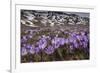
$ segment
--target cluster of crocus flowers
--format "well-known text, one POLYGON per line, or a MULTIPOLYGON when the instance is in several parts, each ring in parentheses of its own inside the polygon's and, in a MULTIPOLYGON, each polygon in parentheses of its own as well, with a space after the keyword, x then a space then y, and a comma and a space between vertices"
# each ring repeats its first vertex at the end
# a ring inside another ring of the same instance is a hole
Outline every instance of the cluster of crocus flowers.
POLYGON ((88 33, 85 31, 70 32, 64 31, 63 32, 65 36, 66 37, 61 36, 63 37, 57 35, 57 34, 54 36, 53 37, 51 33, 51 35, 46 35, 44 34, 37 36, 38 39, 34 41, 34 37, 37 31, 38 33, 39 31, 40 30, 35 31, 37 30, 28 30, 24 32, 27 34, 22 35, 21 40, 21 56, 26 56, 24 55, 30 54, 32 55, 37 54, 41 52, 46 53, 48 55, 50 55, 56 52, 55 50, 64 48, 69 50, 72 51, 76 50, 77 49, 89 50, 89 33, 88 33), (27 41, 30 40, 31 40, 31 43, 27 41))

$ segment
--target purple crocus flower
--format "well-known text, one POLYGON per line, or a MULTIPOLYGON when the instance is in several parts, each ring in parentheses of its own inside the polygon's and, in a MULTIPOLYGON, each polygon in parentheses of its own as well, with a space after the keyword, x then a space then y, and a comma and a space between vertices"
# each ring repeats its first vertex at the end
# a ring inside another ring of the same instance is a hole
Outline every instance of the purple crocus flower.
POLYGON ((87 37, 88 36, 83 35, 85 36, 82 36, 84 41, 87 42, 89 41, 87 37))
POLYGON ((27 40, 26 36, 23 36, 22 38, 23 40, 27 40))
POLYGON ((83 45, 82 41, 79 41, 79 45, 82 46, 83 45))
POLYGON ((52 38, 52 44, 58 44, 56 43, 60 42, 60 38, 56 37, 55 36, 53 40, 52 38))
POLYGON ((52 44, 58 44, 59 42, 60 45, 64 45, 66 41, 66 39, 64 38, 55 37, 52 41, 52 44))
POLYGON ((77 35, 76 37, 79 41, 83 40, 81 35, 77 35))
POLYGON ((69 37, 69 42, 71 43, 76 42, 76 38, 74 37, 69 37))
POLYGON ((30 46, 29 52, 30 54, 34 54, 35 52, 34 48, 35 48, 33 45, 31 48, 30 46))
POLYGON ((52 45, 55 49, 59 48, 60 44, 58 43, 56 44, 52 44, 52 45))
POLYGON ((26 53, 28 53, 26 48, 25 47, 21 47, 21 55, 23 56, 28 54, 26 53))
POLYGON ((77 42, 74 42, 73 44, 75 48, 78 48, 79 46, 77 42))
POLYGON ((27 41, 27 37, 26 36, 22 36, 21 41, 21 43, 23 43, 27 41))
POLYGON ((38 45, 40 49, 44 49, 47 45, 47 42, 45 38, 42 38, 38 41, 40 42, 37 42, 38 45))
POLYGON ((65 38, 60 38, 59 44, 60 43, 62 45, 64 45, 66 41, 65 38))
POLYGON ((64 45, 66 41, 64 38, 60 38, 56 37, 53 39, 52 38, 52 42, 51 40, 53 46, 54 46, 55 49, 59 47, 60 45, 64 45))
POLYGON ((37 53, 41 50, 40 49, 39 47, 35 47, 29 44, 28 43, 26 47, 28 51, 28 52, 32 54, 37 53))
POLYGON ((88 48, 87 47, 88 44, 86 42, 82 42, 84 48, 88 48))
POLYGON ((34 47, 33 50, 36 54, 40 52, 40 48, 38 47, 34 47))
POLYGON ((33 36, 32 35, 28 35, 28 37, 30 40, 33 36))
POLYGON ((69 43, 69 39, 65 39, 65 43, 68 44, 69 43))
POLYGON ((76 33, 73 32, 71 35, 72 37, 76 37, 76 33))
POLYGON ((26 47, 28 50, 33 46, 29 44, 28 45, 27 43, 26 47))
POLYGON ((86 35, 86 34, 85 30, 84 32, 81 32, 82 37, 83 36, 86 35))
POLYGON ((49 55, 50 54, 54 53, 54 50, 53 46, 48 46, 48 47, 44 49, 44 52, 49 55))

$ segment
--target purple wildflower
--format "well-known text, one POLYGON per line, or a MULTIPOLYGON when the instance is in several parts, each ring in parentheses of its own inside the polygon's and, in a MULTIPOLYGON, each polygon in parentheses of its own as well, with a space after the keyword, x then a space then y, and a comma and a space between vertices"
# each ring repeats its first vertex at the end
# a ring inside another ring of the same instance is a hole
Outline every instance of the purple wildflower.
POLYGON ((33 36, 32 35, 28 35, 28 37, 30 40, 33 36))
POLYGON ((40 48, 38 47, 34 47, 33 50, 36 54, 40 52, 40 48))
POLYGON ((54 37, 56 38, 52 39, 52 44, 58 44, 56 43, 60 42, 60 38, 54 37))
POLYGON ((59 48, 60 44, 58 43, 56 44, 52 44, 52 45, 55 49, 59 48))
POLYGON ((45 38, 42 38, 38 41, 40 42, 37 42, 38 45, 40 49, 44 49, 47 45, 47 42, 45 38))
POLYGON ((88 42, 88 40, 87 36, 83 36, 83 40, 86 42, 88 42))
POLYGON ((68 44, 69 43, 69 39, 65 39, 65 43, 68 44))
POLYGON ((76 38, 74 37, 70 37, 69 40, 70 43, 76 42, 76 38))
POLYGON ((81 35, 77 35, 76 37, 79 41, 83 40, 81 35))
POLYGON ((28 45, 27 43, 26 47, 28 50, 33 46, 29 44, 28 45))
POLYGON ((74 45, 75 49, 76 48, 80 47, 79 46, 77 42, 72 44, 74 45))
POLYGON ((21 41, 21 43, 23 43, 27 41, 27 37, 26 36, 22 36, 21 41))
POLYGON ((48 47, 44 49, 44 51, 46 54, 50 54, 54 53, 54 48, 52 46, 48 46, 48 47))
POLYGON ((36 47, 32 46, 29 50, 29 51, 30 54, 34 54, 35 53, 34 48, 36 47))
POLYGON ((82 42, 84 48, 88 48, 87 47, 88 44, 86 42, 82 42))
POLYGON ((27 55, 28 52, 27 51, 25 47, 22 47, 21 50, 21 54, 22 56, 27 55))
POLYGON ((60 41, 59 41, 61 45, 64 45, 66 41, 65 38, 60 38, 60 41))
POLYGON ((77 36, 76 33, 73 32, 71 35, 72 37, 76 37, 77 36))
POLYGON ((84 36, 85 34, 85 32, 81 32, 81 35, 84 36))

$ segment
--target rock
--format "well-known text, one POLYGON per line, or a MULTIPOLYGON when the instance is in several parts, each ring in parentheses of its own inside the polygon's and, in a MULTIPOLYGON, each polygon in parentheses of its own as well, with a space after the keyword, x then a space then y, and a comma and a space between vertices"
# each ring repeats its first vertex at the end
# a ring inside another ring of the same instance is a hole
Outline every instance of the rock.
POLYGON ((70 25, 89 25, 89 18, 88 17, 84 17, 78 16, 78 15, 73 13, 72 15, 72 11, 70 14, 70 12, 66 13, 68 12, 63 12, 49 11, 44 11, 36 10, 38 11, 32 10, 22 10, 21 13, 21 24, 23 24, 29 26, 40 26, 38 27, 43 26, 52 26, 50 27, 56 26, 60 26, 65 25, 63 26, 70 25))

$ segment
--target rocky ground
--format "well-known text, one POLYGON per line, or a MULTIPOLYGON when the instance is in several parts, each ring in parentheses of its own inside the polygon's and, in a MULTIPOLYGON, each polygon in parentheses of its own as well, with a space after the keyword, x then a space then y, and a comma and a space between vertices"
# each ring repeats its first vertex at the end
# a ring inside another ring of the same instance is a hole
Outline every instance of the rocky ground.
POLYGON ((47 26, 52 26, 50 27, 57 26, 61 26, 76 25, 89 25, 89 17, 85 17, 74 14, 70 13, 72 14, 66 12, 65 14, 65 12, 61 12, 47 11, 36 11, 32 10, 34 11, 30 10, 22 10, 21 13, 22 14, 21 17, 21 24, 23 24, 27 26, 36 27, 37 27, 41 26, 39 27, 44 26, 42 27, 47 26))

